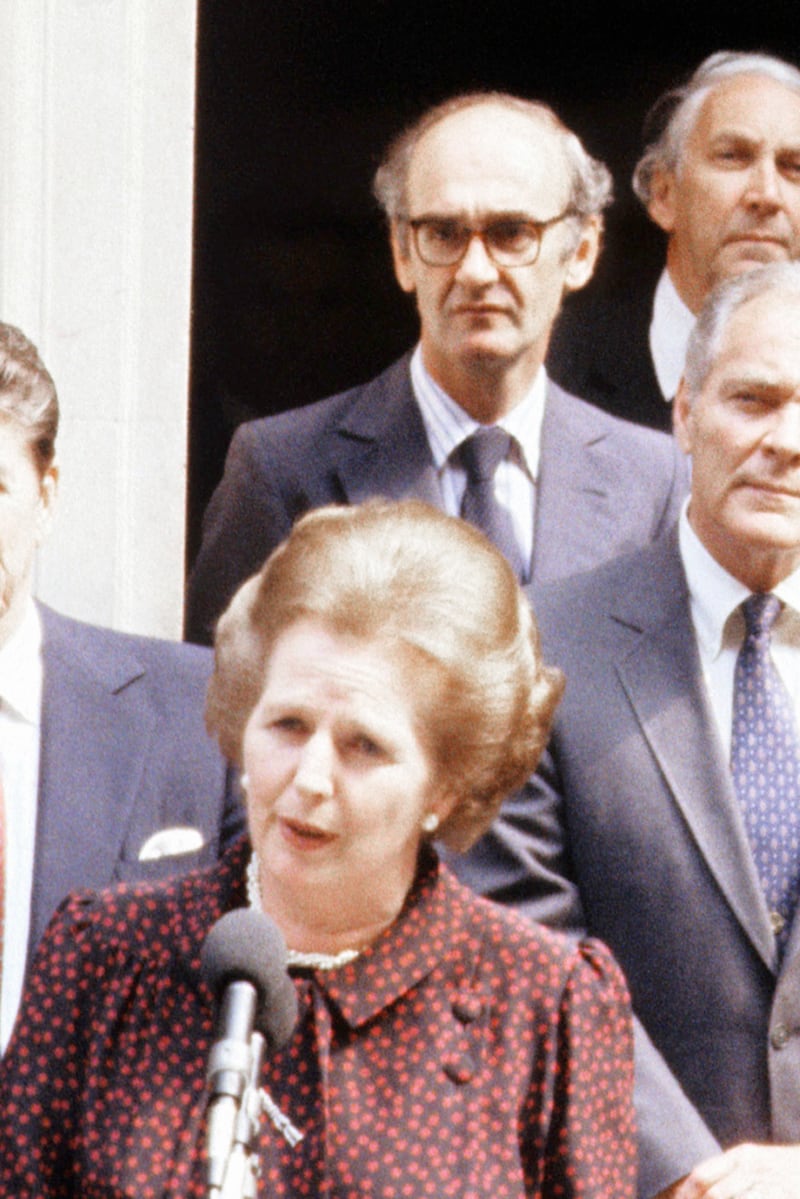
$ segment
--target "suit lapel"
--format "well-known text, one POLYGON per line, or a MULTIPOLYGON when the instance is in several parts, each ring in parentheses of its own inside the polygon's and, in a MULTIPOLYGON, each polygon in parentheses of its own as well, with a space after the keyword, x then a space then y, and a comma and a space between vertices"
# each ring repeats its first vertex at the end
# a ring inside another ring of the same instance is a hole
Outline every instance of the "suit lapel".
POLYGON ((332 435, 331 460, 348 503, 356 503, 375 495, 390 499, 420 498, 442 509, 443 500, 423 423, 410 383, 409 356, 406 356, 361 390, 356 400, 332 435))
POLYGON ((615 540, 615 515, 609 498, 619 481, 615 479, 617 460, 610 461, 605 446, 606 434, 586 422, 583 405, 549 381, 542 427, 539 474, 536 500, 532 580, 538 585, 575 574, 596 564, 598 544, 613 544, 615 540))
POLYGON ((143 673, 143 667, 128 653, 111 655, 106 642, 92 637, 93 631, 43 608, 43 686, 41 747, 34 880, 31 910, 31 936, 34 941, 59 900, 76 885, 98 887, 113 880, 130 813, 144 771, 155 717, 141 702, 139 687, 129 685, 143 673))
POLYGON ((617 670, 624 690, 671 793, 707 865, 734 914, 768 967, 773 968, 774 948, 767 909, 706 692, 689 609, 688 596, 677 547, 676 537, 655 547, 648 561, 648 577, 639 591, 640 577, 632 575, 630 594, 611 617, 640 632, 631 650, 618 661, 617 670))

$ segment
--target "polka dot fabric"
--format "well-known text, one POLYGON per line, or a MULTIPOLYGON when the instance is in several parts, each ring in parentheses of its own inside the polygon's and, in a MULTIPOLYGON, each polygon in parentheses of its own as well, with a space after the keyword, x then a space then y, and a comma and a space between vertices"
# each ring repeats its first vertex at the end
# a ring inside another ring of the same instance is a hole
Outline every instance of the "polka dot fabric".
MULTIPOLYGON (((607 950, 595 941, 576 946, 472 895, 431 857, 426 858, 400 919, 356 961, 333 972, 297 971, 299 1018, 291 1043, 264 1065, 263 1084, 305 1138, 292 1148, 266 1116, 261 1124, 261 1196, 355 1199, 519 1199, 524 1196, 624 1199, 635 1195, 631 1024, 625 985, 607 950)), ((215 1029, 211 999, 199 976, 199 950, 206 932, 224 911, 243 905, 247 844, 239 842, 215 869, 159 888, 122 888, 102 894, 77 893, 61 906, 37 955, 17 1029, 0 1071, 0 1195, 22 1199, 204 1199, 205 1069, 215 1029)))

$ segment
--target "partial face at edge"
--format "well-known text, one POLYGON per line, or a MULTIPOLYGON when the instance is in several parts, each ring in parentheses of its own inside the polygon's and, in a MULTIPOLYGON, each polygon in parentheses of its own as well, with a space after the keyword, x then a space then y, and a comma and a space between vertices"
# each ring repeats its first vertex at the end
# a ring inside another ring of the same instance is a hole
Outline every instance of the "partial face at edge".
POLYGON ((800 565, 800 299, 777 292, 760 296, 741 307, 728 321, 716 359, 699 395, 691 407, 683 385, 675 402, 675 430, 682 448, 692 455, 692 479, 689 520, 706 548, 730 573, 754 590, 768 590, 800 565))
POLYGON ((12 420, 0 418, 0 645, 4 642, 17 626, 32 591, 33 572, 36 552, 50 526, 56 491, 57 469, 51 466, 40 478, 28 441, 28 433, 12 420))
POLYGON ((649 211, 653 220, 669 235, 667 263, 675 286, 687 305, 696 313, 716 282, 772 261, 793 260, 800 257, 800 94, 768 78, 746 74, 720 83, 706 98, 685 143, 682 158, 675 172, 656 173, 649 211))

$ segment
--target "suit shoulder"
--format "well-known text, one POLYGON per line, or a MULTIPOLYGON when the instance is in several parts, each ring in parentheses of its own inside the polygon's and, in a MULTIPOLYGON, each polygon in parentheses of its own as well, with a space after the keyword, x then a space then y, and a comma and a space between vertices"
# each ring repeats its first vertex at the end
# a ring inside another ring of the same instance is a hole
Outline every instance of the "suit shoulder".
POLYGON ((42 605, 44 658, 53 655, 69 658, 87 670, 105 674, 112 671, 124 678, 140 675, 145 671, 155 673, 173 681, 186 680, 205 685, 213 667, 213 652, 208 648, 172 640, 119 631, 66 616, 42 605))
POLYGON ((557 407, 559 415, 568 413, 574 422, 584 427, 587 432, 633 446, 648 447, 672 457, 679 452, 673 436, 663 431, 647 427, 608 412, 588 401, 566 390, 551 380, 548 402, 557 407))
POLYGON ((261 453, 265 445, 278 441, 290 440, 294 442, 318 437, 330 427, 339 424, 353 409, 363 405, 368 409, 373 404, 380 404, 398 393, 399 388, 408 377, 408 354, 373 379, 308 404, 244 423, 236 430, 232 443, 234 451, 244 452, 247 447, 258 447, 261 453))
POLYGON ((593 623, 599 618, 605 618, 609 607, 619 598, 652 586, 660 586, 658 572, 672 534, 671 530, 667 537, 624 553, 581 573, 538 586, 534 583, 525 588, 538 622, 544 629, 562 626, 568 629, 584 616, 593 623))

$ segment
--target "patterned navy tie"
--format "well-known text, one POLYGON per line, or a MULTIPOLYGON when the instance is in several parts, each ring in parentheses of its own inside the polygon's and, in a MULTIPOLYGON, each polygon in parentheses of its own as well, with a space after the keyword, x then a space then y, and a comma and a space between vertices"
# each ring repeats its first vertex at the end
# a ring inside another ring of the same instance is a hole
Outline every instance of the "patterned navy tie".
POLYGON ((790 698, 770 656, 771 629, 781 609, 781 602, 772 594, 753 594, 741 605, 747 632, 735 663, 731 763, 734 786, 742 808, 754 857, 770 912, 780 958, 785 948, 797 902, 800 882, 800 749, 796 722, 790 698))
POLYGON ((518 542, 515 536, 510 513, 497 501, 494 490, 494 477, 498 464, 507 457, 511 446, 511 436, 498 426, 479 427, 459 448, 460 459, 467 476, 467 483, 461 506, 461 516, 483 531, 508 560, 520 580, 524 580, 527 574, 518 542))

